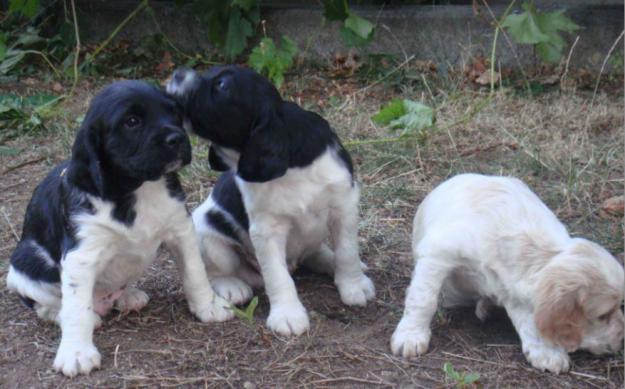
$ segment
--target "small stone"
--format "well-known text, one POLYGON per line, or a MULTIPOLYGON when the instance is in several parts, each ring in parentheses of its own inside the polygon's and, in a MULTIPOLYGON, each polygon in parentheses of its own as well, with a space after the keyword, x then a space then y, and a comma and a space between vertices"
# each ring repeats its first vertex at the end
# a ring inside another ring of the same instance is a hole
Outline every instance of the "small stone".
POLYGON ((244 382, 243 387, 245 389, 256 389, 257 385, 249 381, 245 381, 247 382, 244 382))

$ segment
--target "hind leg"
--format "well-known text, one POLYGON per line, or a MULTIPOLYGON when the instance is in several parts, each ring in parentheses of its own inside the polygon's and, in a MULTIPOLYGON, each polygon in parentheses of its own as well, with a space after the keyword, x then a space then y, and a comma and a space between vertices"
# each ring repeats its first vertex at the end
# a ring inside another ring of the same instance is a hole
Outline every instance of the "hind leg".
POLYGON ((242 304, 252 299, 253 293, 251 286, 243 280, 237 276, 242 265, 239 255, 232 243, 218 235, 213 233, 210 233, 201 237, 201 251, 211 285, 217 294, 232 304, 242 304))
POLYGON ((309 255, 305 257, 303 261, 302 266, 308 269, 313 272, 326 275, 333 276, 335 272, 335 257, 334 253, 326 243, 322 243, 316 251, 309 255))

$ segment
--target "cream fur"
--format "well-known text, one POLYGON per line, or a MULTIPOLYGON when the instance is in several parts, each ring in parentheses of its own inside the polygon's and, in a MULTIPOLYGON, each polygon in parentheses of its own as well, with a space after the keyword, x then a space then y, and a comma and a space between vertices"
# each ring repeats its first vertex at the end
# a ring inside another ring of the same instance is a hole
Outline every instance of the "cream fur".
POLYGON ((430 323, 441 295, 444 305, 477 304, 476 314, 483 320, 489 305, 496 304, 505 308, 521 339, 524 354, 534 367, 558 373, 569 370, 568 350, 585 349, 595 353, 613 352, 622 349, 623 331, 623 315, 620 309, 624 291, 624 275, 622 266, 603 248, 587 240, 570 237, 565 227, 529 188, 518 179, 464 173, 450 179, 433 190, 420 205, 414 220, 413 249, 416 265, 406 298, 404 314, 391 339, 392 352, 407 357, 426 353, 430 339, 430 323))

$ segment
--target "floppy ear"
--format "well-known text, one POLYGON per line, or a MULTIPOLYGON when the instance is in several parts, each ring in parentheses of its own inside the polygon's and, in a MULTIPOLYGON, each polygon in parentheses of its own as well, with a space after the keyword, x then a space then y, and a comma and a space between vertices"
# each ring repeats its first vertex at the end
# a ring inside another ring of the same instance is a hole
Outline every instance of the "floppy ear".
POLYGON ((230 170, 230 168, 223 160, 219 155, 214 147, 214 146, 211 145, 209 149, 208 155, 209 165, 211 169, 217 171, 221 172, 230 170))
POLYGON ((238 165, 237 175, 246 181, 251 182, 265 182, 283 176, 286 172, 289 166, 289 159, 288 140, 285 126, 274 110, 269 110, 264 112, 261 118, 252 130, 249 140, 244 147, 239 160, 238 165))
POLYGON ((563 272, 549 272, 539 284, 537 302, 534 313, 534 321, 542 337, 554 344, 563 347, 569 352, 576 350, 581 344, 585 323, 585 315, 583 306, 588 296, 588 289, 580 282, 579 275, 563 274, 563 272))
POLYGON ((101 142, 98 127, 87 122, 87 117, 85 122, 77 134, 72 150, 72 157, 70 167, 68 173, 68 179, 77 186, 102 197, 104 194, 104 185, 100 157, 100 146, 101 142))

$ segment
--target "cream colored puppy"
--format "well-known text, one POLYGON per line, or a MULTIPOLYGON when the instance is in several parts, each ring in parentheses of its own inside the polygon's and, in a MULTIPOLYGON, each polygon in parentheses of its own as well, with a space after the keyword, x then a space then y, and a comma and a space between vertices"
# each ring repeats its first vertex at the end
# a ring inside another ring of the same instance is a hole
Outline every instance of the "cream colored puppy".
POLYGON ((584 239, 570 237, 565 227, 547 207, 523 182, 514 178, 464 174, 449 179, 433 190, 421 204, 414 219, 413 248, 416 266, 406 297, 404 314, 390 340, 393 353, 407 358, 427 352, 431 334, 430 323, 436 310, 440 293, 444 306, 477 304, 476 315, 483 320, 489 306, 498 305, 505 308, 521 340, 523 352, 533 367, 557 373, 567 371, 570 364, 568 353, 582 348, 598 355, 623 350, 624 317, 620 308, 624 294, 624 269, 603 247, 584 239))

